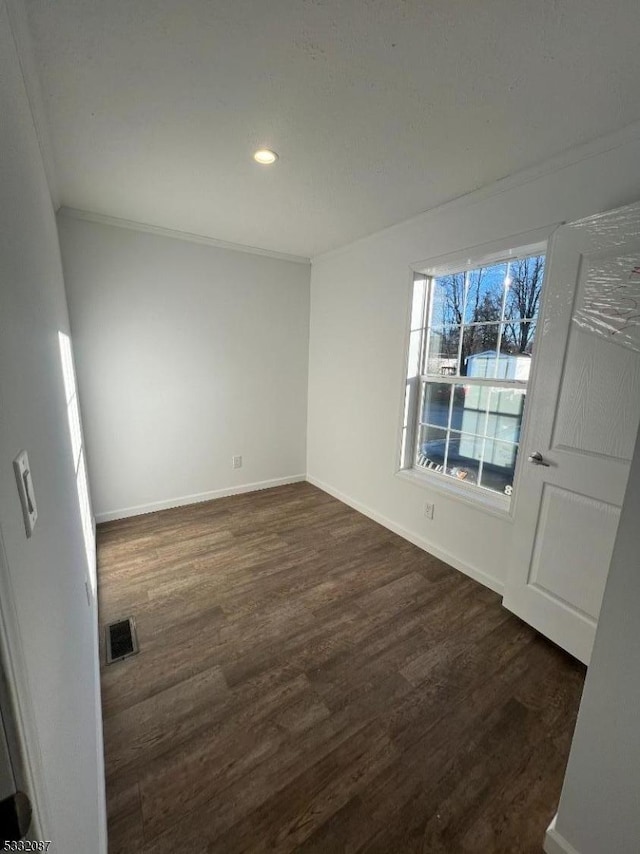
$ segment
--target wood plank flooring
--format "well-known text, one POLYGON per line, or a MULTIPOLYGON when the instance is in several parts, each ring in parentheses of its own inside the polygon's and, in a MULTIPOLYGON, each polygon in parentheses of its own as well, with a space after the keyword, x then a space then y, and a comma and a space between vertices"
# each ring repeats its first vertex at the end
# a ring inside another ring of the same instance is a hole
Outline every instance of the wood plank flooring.
POLYGON ((130 614, 136 618, 141 653, 102 670, 102 682, 110 854, 285 852, 417 852, 540 853, 544 831, 556 809, 583 682, 584 668, 503 609, 497 595, 310 485, 302 483, 100 525, 98 532, 100 625, 130 614))

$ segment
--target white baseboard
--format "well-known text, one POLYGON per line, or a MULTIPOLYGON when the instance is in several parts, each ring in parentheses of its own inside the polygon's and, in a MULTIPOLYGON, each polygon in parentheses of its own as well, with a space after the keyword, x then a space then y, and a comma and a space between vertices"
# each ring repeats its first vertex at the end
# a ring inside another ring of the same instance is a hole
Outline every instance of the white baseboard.
POLYGON ((543 848, 546 854, 580 854, 556 829, 556 824, 557 814, 553 819, 546 832, 543 848))
POLYGON ((504 592, 504 584, 499 580, 457 558, 453 554, 434 545, 429 541, 421 536, 407 529, 378 512, 312 476, 307 474, 307 481, 363 514, 432 555, 448 564, 502 596, 504 592))
POLYGON ((309 475, 300 474, 287 477, 273 479, 165 500, 96 514, 96 524, 159 511, 249 492, 272 488, 277 486, 306 481, 326 492, 427 552, 501 595, 505 592, 503 582, 459 559, 451 553, 433 544, 425 538, 407 529, 385 516, 318 479, 309 475))
POLYGON ((96 514, 95 519, 97 524, 101 523, 188 505, 244 493, 268 489, 273 487, 305 481, 307 477, 303 474, 295 475, 236 486, 145 504, 96 514))

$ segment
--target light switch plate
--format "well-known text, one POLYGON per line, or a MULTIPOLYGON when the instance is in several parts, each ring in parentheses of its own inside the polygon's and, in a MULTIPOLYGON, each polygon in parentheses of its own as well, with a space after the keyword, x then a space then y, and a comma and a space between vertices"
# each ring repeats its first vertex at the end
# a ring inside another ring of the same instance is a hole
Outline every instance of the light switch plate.
POLYGON ((28 456, 27 452, 23 450, 18 455, 13 462, 14 470, 23 513, 26 534, 27 538, 31 537, 37 520, 38 516, 28 456))

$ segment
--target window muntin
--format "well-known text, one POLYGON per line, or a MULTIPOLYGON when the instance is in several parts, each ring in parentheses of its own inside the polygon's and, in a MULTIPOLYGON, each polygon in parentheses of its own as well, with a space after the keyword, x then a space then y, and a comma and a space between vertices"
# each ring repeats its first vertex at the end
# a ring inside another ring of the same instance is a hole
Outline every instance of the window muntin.
POLYGON ((524 254, 502 261, 435 276, 418 275, 415 280, 412 301, 410 340, 402 435, 401 468, 428 472, 509 497, 512 491, 528 382, 534 347, 545 262, 545 255, 524 254))

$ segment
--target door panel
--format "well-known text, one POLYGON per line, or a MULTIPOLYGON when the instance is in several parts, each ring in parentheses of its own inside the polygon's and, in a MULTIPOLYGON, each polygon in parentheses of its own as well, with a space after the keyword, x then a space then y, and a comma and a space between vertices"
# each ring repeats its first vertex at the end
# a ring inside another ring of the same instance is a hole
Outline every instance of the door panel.
POLYGON ((556 231, 548 254, 542 313, 542 335, 538 339, 516 500, 513 535, 504 600, 505 606, 587 664, 590 656, 640 416, 640 205, 635 205, 563 226, 556 231), (536 451, 541 455, 543 465, 525 461, 536 451))
POLYGON ((615 538, 620 511, 613 505, 545 483, 543 490, 536 540, 531 565, 529 584, 539 588, 571 608, 581 611, 588 617, 597 619, 603 594, 605 577, 598 569, 609 561, 615 538))
POLYGON ((634 429, 640 421, 640 363, 636 353, 619 346, 612 346, 608 341, 578 330, 574 327, 571 331, 553 444, 562 449, 594 453, 629 462, 632 456, 636 434, 634 429))

